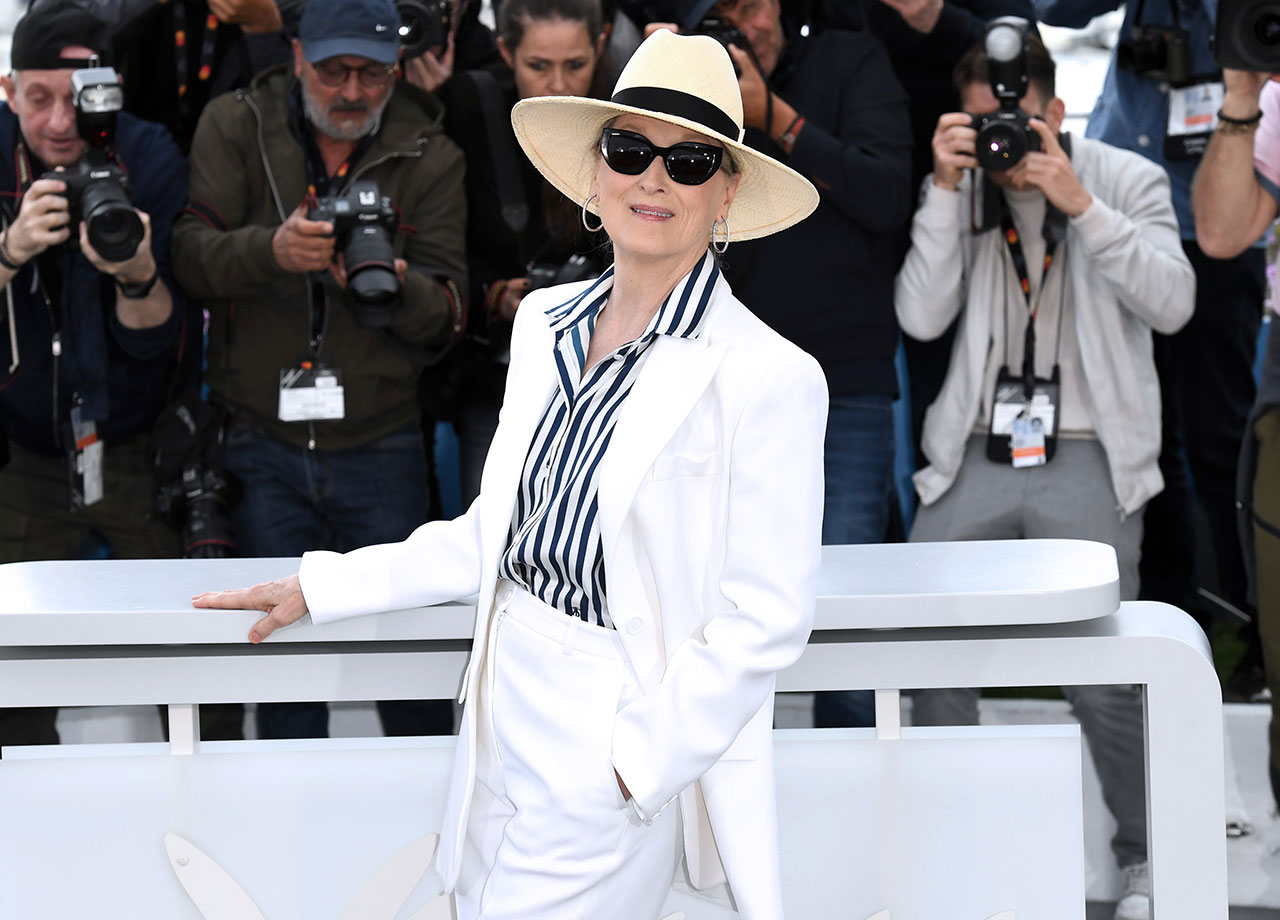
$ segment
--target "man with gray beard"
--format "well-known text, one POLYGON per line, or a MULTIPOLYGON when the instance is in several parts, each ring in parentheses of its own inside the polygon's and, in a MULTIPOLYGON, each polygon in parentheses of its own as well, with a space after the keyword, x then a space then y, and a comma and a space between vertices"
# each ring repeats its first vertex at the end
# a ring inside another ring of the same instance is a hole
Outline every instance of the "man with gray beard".
MULTIPOLYGON (((463 155, 441 132, 443 110, 433 97, 397 80, 400 18, 391 0, 310 0, 293 43, 293 66, 264 71, 249 87, 210 102, 198 123, 191 151, 190 204, 173 230, 174 273, 191 296, 203 300, 209 316, 207 378, 212 400, 227 411, 226 466, 238 481, 243 496, 233 512, 238 547, 244 556, 298 556, 313 548, 345 551, 369 544, 400 541, 428 517, 427 473, 416 384, 420 368, 461 336, 465 314, 465 212, 463 155), (333 219, 312 220, 318 204, 333 219), (379 255, 377 234, 390 244, 379 255)), ((257 731, 262 738, 326 736, 328 712, 323 703, 260 704, 257 731)), ((452 711, 449 701, 379 703, 386 734, 431 734, 451 731, 452 711)))

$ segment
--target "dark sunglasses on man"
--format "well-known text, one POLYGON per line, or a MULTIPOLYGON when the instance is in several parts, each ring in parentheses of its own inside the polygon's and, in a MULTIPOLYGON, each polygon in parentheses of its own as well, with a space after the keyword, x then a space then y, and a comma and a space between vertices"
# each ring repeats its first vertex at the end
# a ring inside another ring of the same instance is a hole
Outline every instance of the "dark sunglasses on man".
POLYGON ((600 144, 601 153, 606 163, 613 171, 626 175, 639 175, 645 171, 656 155, 660 156, 671 179, 680 184, 694 186, 707 182, 721 166, 724 156, 724 147, 697 142, 681 142, 668 147, 658 147, 643 135, 630 131, 606 128, 602 133, 600 144))
POLYGON ((353 72, 357 74, 360 86, 365 89, 372 90, 384 88, 396 75, 396 67, 374 62, 358 67, 354 67, 335 60, 324 60, 312 65, 321 84, 333 88, 345 85, 353 72))

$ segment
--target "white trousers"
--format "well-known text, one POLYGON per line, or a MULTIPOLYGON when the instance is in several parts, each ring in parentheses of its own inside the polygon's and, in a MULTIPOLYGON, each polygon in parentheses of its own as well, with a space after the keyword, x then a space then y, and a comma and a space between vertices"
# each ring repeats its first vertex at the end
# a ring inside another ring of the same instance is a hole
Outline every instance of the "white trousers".
POLYGON ((563 614, 507 581, 500 582, 477 703, 477 773, 455 893, 459 920, 656 920, 667 897, 681 851, 679 809, 669 807, 650 826, 642 823, 620 792, 610 758, 615 713, 639 692, 616 632, 563 614))

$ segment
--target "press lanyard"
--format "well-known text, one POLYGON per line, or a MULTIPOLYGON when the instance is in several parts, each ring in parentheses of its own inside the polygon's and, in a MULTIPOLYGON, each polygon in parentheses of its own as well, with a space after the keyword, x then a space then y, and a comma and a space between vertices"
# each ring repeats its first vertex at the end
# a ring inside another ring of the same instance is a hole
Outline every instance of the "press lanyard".
MULTIPOLYGON (((173 10, 176 71, 179 98, 184 98, 189 89, 189 55, 188 48, 187 11, 184 3, 176 2, 171 5, 173 10)), ((208 82, 212 75, 216 46, 219 21, 213 13, 209 13, 204 24, 200 57, 200 66, 196 75, 196 80, 201 83, 208 82)))
MULTIPOLYGON (((1021 238, 1015 225, 1006 199, 1001 195, 1001 228, 1028 311, 1028 319, 1024 337, 1022 380, 1025 398, 1029 401, 1035 396, 1036 380, 1035 365, 1036 343, 1035 325, 1041 300, 1046 289, 1050 269, 1053 264, 1057 243, 1065 237, 1065 216, 1046 200, 1046 209, 1042 232, 1045 243, 1045 252, 1039 290, 1033 302, 1030 291, 1030 281, 1026 258, 1021 245, 1021 238)), ((1055 345, 1055 368, 1060 347, 1065 279, 1060 286, 1060 297, 1057 341, 1055 345)), ((1006 286, 1004 317, 1006 349, 1008 346, 1008 312, 1006 286)))

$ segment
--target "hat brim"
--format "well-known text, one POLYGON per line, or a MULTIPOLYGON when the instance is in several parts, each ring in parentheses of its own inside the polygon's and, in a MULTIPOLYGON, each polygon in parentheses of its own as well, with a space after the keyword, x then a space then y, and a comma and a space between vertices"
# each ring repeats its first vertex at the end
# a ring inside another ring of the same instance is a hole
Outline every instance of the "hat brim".
POLYGON ((819 204, 819 195, 811 182, 787 166, 697 122, 677 116, 626 105, 583 97, 547 96, 520 100, 512 110, 512 123, 516 137, 526 155, 547 181, 576 203, 582 204, 589 196, 598 160, 595 150, 604 126, 619 115, 632 114, 657 119, 709 136, 724 145, 738 169, 739 185, 728 216, 732 240, 756 239, 783 230, 806 218, 819 204))
POLYGON ((399 41, 389 42, 354 36, 346 37, 341 36, 327 39, 302 39, 303 54, 307 61, 312 64, 340 56, 352 56, 365 58, 379 63, 390 64, 396 61, 400 46, 399 41))

